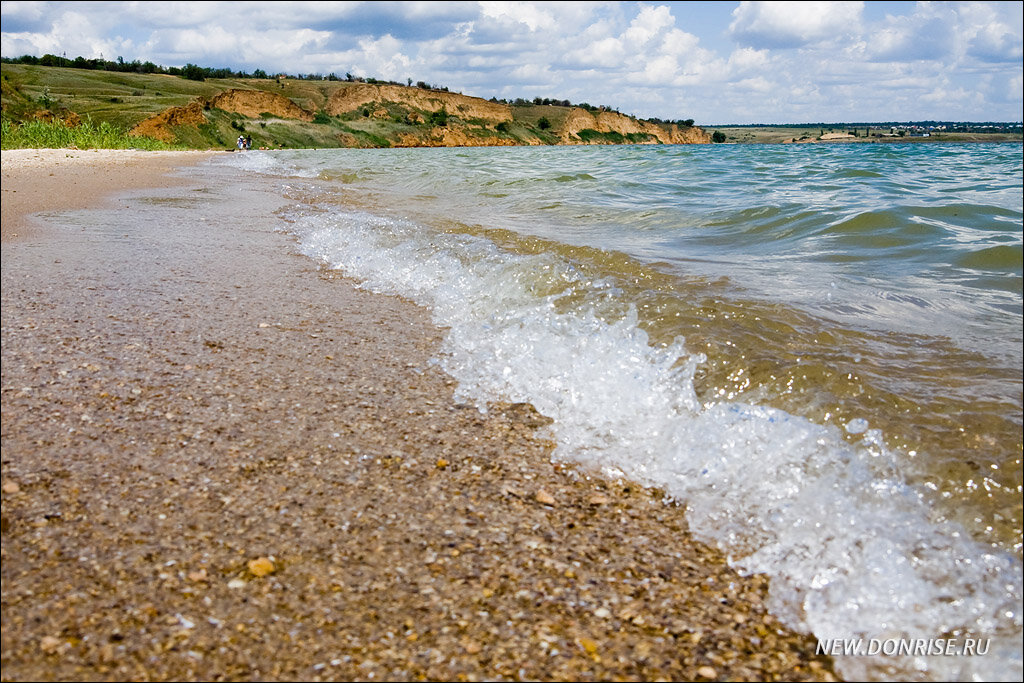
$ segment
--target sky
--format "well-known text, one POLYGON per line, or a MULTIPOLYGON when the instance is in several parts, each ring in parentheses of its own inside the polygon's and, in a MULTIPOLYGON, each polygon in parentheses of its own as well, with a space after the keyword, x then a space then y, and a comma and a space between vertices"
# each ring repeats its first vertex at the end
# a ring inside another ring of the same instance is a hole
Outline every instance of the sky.
POLYGON ((547 97, 610 106, 628 114, 673 120, 691 118, 704 125, 935 120, 970 121, 1022 121, 1022 2, 214 2, 4 2, 0 52, 5 57, 48 54, 146 61, 169 67, 190 64, 251 72, 354 75, 396 81, 424 81, 483 98, 547 97))

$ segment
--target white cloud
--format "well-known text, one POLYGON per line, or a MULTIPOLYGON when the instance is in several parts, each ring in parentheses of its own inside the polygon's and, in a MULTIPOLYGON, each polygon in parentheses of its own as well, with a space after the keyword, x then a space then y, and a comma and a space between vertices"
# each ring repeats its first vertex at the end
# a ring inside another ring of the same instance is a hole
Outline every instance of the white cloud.
POLYGON ((41 19, 45 16, 47 3, 41 2, 33 2, 3 1, 3 13, 6 19, 12 19, 16 21, 37 21, 41 19))
POLYGON ((985 63, 1019 63, 1024 55, 1022 48, 1022 4, 1017 2, 1007 3, 944 3, 920 2, 910 16, 889 16, 872 32, 866 36, 864 54, 869 59, 876 61, 940 60, 947 64, 973 60, 985 63))
MULTIPOLYGON (((252 3, 238 3, 232 8, 233 3, 211 2, 125 2, 118 6, 113 20, 129 21, 136 26, 150 30, 190 28, 203 25, 230 23, 232 16, 239 25, 243 17, 249 17, 251 8, 244 6, 252 3)), ((275 3, 264 3, 270 5, 275 3)))
POLYGON ((365 65, 368 75, 372 74, 392 81, 406 77, 414 61, 402 52, 403 46, 401 42, 388 34, 379 39, 373 40, 367 39, 359 42, 360 49, 357 61, 365 65))
MULTIPOLYGON (((582 44, 567 50, 562 63, 564 67, 582 71, 595 70, 604 71, 605 90, 611 94, 601 101, 614 101, 613 92, 635 92, 634 86, 663 89, 698 84, 705 80, 710 72, 722 68, 723 62, 712 52, 702 48, 698 36, 676 27, 676 20, 667 6, 642 6, 636 16, 616 28, 608 19, 601 19, 581 32, 582 44)), ((656 100, 652 91, 637 100, 647 103, 664 101, 665 97, 660 91, 656 100)))
POLYGON ((40 56, 47 53, 60 55, 65 53, 70 57, 84 56, 90 58, 97 58, 101 55, 108 59, 114 59, 124 47, 131 47, 131 42, 119 37, 104 37, 102 27, 98 27, 93 17, 85 13, 73 11, 66 11, 54 17, 47 33, 32 33, 28 32, 4 34, 2 44, 3 55, 35 54, 40 56))
POLYGON ((550 29, 555 27, 556 23, 555 17, 548 11, 536 4, 511 1, 486 1, 480 3, 482 15, 489 18, 522 24, 528 27, 531 32, 540 29, 550 29))
POLYGON ((710 56, 711 53, 704 51, 700 51, 699 46, 700 39, 696 36, 692 34, 676 28, 666 31, 661 47, 662 52, 679 56, 687 54, 696 54, 699 52, 704 56, 710 56))
POLYGON ((674 26, 674 20, 668 6, 644 6, 623 36, 624 40, 639 47, 645 45, 664 30, 674 26))
POLYGON ((569 62, 588 67, 616 68, 622 66, 626 56, 626 52, 621 40, 615 37, 607 37, 593 42, 579 49, 570 51, 567 56, 569 62))
POLYGON ((171 67, 190 62, 206 66, 294 73, 349 73, 395 80, 423 80, 484 97, 551 97, 611 105, 625 112, 665 118, 694 118, 705 123, 772 121, 782 122, 920 118, 1019 119, 1021 107, 1021 2, 920 2, 909 7, 893 4, 887 17, 859 2, 758 2, 667 5, 659 0, 643 2, 522 2, 475 3, 253 2, 3 3, 2 53, 6 56, 47 53, 147 60, 171 67))
POLYGON ((677 60, 671 55, 662 55, 650 59, 646 64, 643 70, 643 81, 652 85, 674 83, 679 73, 679 66, 677 60))
POLYGON ((4 55, 41 55, 47 53, 52 53, 52 47, 42 34, 24 32, 12 32, 3 34, 0 38, 0 52, 4 55))
POLYGON ((182 63, 187 62, 200 63, 206 66, 244 65, 274 71, 279 70, 284 65, 293 65, 291 70, 298 70, 310 57, 319 53, 330 38, 329 33, 304 29, 273 29, 255 33, 236 30, 217 25, 205 25, 200 29, 180 29, 162 30, 152 35, 147 47, 162 60, 166 59, 182 63))
POLYGON ((976 102, 981 93, 962 87, 958 87, 945 83, 941 83, 920 94, 919 101, 933 105, 940 104, 944 106, 959 109, 976 102))
POLYGON ((952 58, 957 48, 957 18, 952 6, 921 4, 913 15, 900 17, 887 17, 885 24, 867 34, 865 54, 869 60, 880 61, 938 60, 952 58))
POLYGON ((734 84, 738 87, 745 90, 760 93, 769 93, 777 89, 775 83, 761 76, 754 77, 740 80, 734 84))
POLYGON ((1018 112, 1020 112, 1021 101, 1024 99, 1024 75, 1018 75, 1006 82, 1005 91, 997 94, 1002 95, 1002 98, 996 98, 996 102, 1000 100, 1018 108, 1018 112))
POLYGON ((731 88, 751 88, 747 109, 779 107, 778 114, 756 118, 779 121, 782 115, 809 121, 904 120, 913 118, 1020 119, 1020 106, 1008 108, 1003 95, 1009 84, 1017 82, 1021 70, 1019 28, 1020 3, 946 3, 919 2, 906 14, 891 15, 868 21, 857 4, 809 7, 804 16, 782 3, 743 3, 733 14, 731 35, 742 45, 730 54, 726 69, 731 88), (816 94, 804 98, 800 91, 801 84, 813 84, 816 94))
POLYGON ((218 26, 212 26, 199 29, 188 29, 171 32, 168 36, 171 50, 176 53, 184 55, 195 54, 215 55, 220 57, 226 54, 236 53, 238 49, 238 36, 218 26))
POLYGON ((816 2, 804 1, 782 2, 748 2, 744 1, 733 12, 734 19, 729 28, 733 39, 746 46, 758 48, 798 48, 847 35, 860 25, 864 2, 816 2))
POLYGON ((542 86, 551 80, 552 76, 550 72, 545 66, 535 63, 520 66, 511 70, 511 76, 520 83, 527 84, 532 84, 542 86))
POLYGON ((1024 55, 1022 44, 1022 27, 1024 27, 1024 3, 1016 2, 994 4, 980 3, 965 3, 958 6, 958 15, 962 22, 967 55, 984 62, 993 63, 1020 63, 1024 55))
POLYGON ((754 71, 761 71, 765 70, 769 67, 770 59, 768 50, 757 50, 748 47, 744 47, 733 51, 728 58, 728 69, 730 74, 736 75, 745 74, 754 71))

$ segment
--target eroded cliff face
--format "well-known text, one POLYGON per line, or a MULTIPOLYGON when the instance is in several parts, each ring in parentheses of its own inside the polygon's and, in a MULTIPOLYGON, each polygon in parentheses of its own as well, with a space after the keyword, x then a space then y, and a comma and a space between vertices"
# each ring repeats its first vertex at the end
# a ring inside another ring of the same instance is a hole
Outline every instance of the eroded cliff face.
POLYGON ((205 100, 197 99, 183 107, 173 107, 148 118, 139 123, 129 131, 129 135, 150 137, 173 144, 175 138, 172 127, 182 125, 188 125, 197 126, 206 122, 204 111, 205 100))
POLYGON ((57 121, 61 122, 69 128, 74 128, 81 125, 81 117, 76 113, 69 110, 65 110, 54 112, 48 109, 44 109, 38 111, 33 114, 32 118, 50 123, 57 121))
POLYGON ((666 142, 669 144, 712 144, 711 134, 701 128, 694 126, 682 128, 674 124, 670 126, 666 142))
POLYGON ((479 98, 453 93, 443 92, 393 85, 355 83, 344 87, 333 93, 327 103, 326 110, 328 114, 334 116, 350 112, 370 103, 393 102, 412 108, 430 112, 446 111, 448 114, 465 119, 485 119, 495 124, 512 121, 513 117, 509 106, 479 98))
POLYGON ((617 133, 624 136, 634 135, 646 135, 652 138, 640 144, 702 144, 711 142, 710 135, 702 129, 694 127, 683 128, 673 125, 667 129, 650 122, 640 121, 615 112, 605 111, 594 113, 581 108, 573 108, 567 116, 559 132, 561 144, 589 144, 579 136, 580 131, 593 130, 602 133, 617 133))
POLYGON ((237 113, 250 118, 257 118, 266 113, 282 118, 309 121, 313 120, 314 114, 300 107, 286 97, 276 93, 254 90, 231 89, 215 96, 209 100, 209 106, 230 112, 237 113))
POLYGON ((207 121, 203 111, 209 108, 215 108, 253 118, 257 118, 268 113, 279 118, 294 119, 308 122, 313 120, 314 115, 280 94, 255 90, 231 89, 218 94, 209 99, 199 98, 182 107, 173 107, 148 118, 138 124, 129 131, 130 135, 153 137, 168 143, 173 142, 175 138, 172 127, 183 125, 199 126, 207 121))
POLYGON ((483 137, 471 134, 462 128, 452 127, 433 127, 424 135, 419 136, 408 133, 401 134, 398 142, 392 146, 397 147, 464 147, 487 146, 515 146, 521 143, 509 138, 494 136, 483 137))
MULTIPOLYGON (((507 146, 545 144, 538 131, 514 118, 514 109, 508 105, 464 95, 396 85, 347 83, 337 88, 327 99, 324 114, 338 116, 362 109, 361 116, 384 123, 384 130, 375 132, 376 138, 336 122, 322 125, 336 125, 342 129, 333 135, 338 145, 349 147, 378 146, 390 144, 397 147, 507 146), (431 114, 443 111, 449 115, 448 125, 425 126, 431 114), (386 127, 395 111, 401 112, 395 120, 401 125, 393 130, 386 127)), ((310 123, 315 120, 315 115, 279 93, 257 90, 229 89, 208 99, 199 98, 184 107, 173 107, 147 119, 133 128, 130 134, 150 136, 167 142, 174 142, 174 126, 198 126, 208 121, 204 110, 217 109, 256 119, 267 114, 278 118, 310 123)), ((554 130, 558 144, 606 144, 624 142, 647 144, 703 144, 711 142, 709 133, 696 127, 661 126, 610 111, 592 112, 578 107, 570 109, 560 127, 554 130)))

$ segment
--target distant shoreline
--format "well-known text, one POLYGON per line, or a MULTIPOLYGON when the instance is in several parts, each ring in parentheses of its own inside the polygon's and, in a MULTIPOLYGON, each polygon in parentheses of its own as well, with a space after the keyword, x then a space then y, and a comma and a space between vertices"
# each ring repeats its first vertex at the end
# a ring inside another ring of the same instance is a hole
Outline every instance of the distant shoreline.
POLYGON ((1009 133, 932 132, 927 134, 904 134, 878 133, 876 129, 870 129, 870 134, 865 134, 865 124, 857 126, 835 125, 831 127, 819 125, 795 126, 784 125, 774 126, 704 126, 711 134, 720 133, 725 136, 725 143, 768 144, 832 144, 836 143, 921 144, 946 143, 1024 143, 1024 135, 1009 133), (858 130, 857 136, 847 134, 852 130, 858 130))

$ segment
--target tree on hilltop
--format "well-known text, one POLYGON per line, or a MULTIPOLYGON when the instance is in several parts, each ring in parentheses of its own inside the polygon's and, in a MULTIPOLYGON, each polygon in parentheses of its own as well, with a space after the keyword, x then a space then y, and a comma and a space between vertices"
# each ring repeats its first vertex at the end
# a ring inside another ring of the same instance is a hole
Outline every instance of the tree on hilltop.
POLYGON ((191 63, 187 63, 181 70, 181 75, 188 80, 204 81, 206 76, 206 69, 203 68, 191 63))

